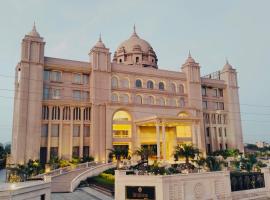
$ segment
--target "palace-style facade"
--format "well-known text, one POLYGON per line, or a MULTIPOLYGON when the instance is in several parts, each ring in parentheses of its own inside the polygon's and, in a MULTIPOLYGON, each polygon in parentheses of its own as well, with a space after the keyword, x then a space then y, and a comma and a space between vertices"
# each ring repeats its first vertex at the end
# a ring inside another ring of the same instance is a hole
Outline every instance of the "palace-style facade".
POLYGON ((89 53, 89 62, 71 60, 48 57, 44 56, 45 43, 34 26, 32 31, 23 38, 21 46, 21 59, 16 68, 12 149, 12 158, 14 163, 23 163, 31 159, 39 159, 43 162, 47 162, 52 156, 67 159, 91 155, 98 161, 108 161, 108 150, 116 145, 126 148, 131 152, 142 146, 151 147, 156 151, 157 159, 172 161, 174 148, 178 144, 191 143, 198 147, 202 152, 211 152, 219 149, 236 148, 243 151, 243 144, 236 70, 227 62, 221 70, 205 77, 201 77, 199 64, 189 55, 179 71, 169 71, 158 68, 158 60, 154 50, 149 43, 138 36, 135 29, 130 38, 121 43, 111 59, 111 54, 109 50, 100 39, 89 53))

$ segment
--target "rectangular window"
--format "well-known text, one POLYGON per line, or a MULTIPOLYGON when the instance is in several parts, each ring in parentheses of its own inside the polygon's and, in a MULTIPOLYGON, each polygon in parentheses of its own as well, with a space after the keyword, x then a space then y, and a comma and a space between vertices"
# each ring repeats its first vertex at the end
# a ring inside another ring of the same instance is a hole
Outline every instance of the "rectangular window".
POLYGON ((223 148, 221 142, 220 145, 220 150, 224 149, 223 148))
POLYGON ((224 128, 224 134, 225 138, 227 135, 227 130, 228 129, 224 128))
POLYGON ((43 74, 43 78, 45 81, 49 81, 50 79, 50 71, 48 70, 44 70, 43 74))
POLYGON ((222 137, 222 128, 219 128, 219 137, 222 137))
POLYGON ((223 97, 223 89, 218 89, 218 91, 219 97, 223 97))
POLYGON ((50 92, 49 88, 45 87, 43 89, 43 100, 48 100, 50 96, 50 92))
POLYGON ((58 71, 51 71, 50 75, 50 79, 51 81, 60 82, 61 81, 61 77, 62 73, 58 71))
POLYGON ((82 91, 82 99, 85 100, 89 100, 89 92, 87 91, 82 91))
POLYGON ((224 110, 224 103, 223 102, 219 102, 218 107, 219 110, 224 110))
POLYGON ((50 158, 54 158, 58 157, 58 147, 51 147, 50 150, 50 158))
POLYGON ((211 144, 207 144, 207 153, 211 153, 212 149, 211 151, 211 144))
POLYGON ((207 88, 206 87, 202 87, 202 96, 207 96, 207 88))
POLYGON ((52 99, 60 99, 61 97, 61 89, 57 89, 53 88, 52 90, 51 88, 51 95, 52 99))
POLYGON ((83 133, 84 137, 90 137, 90 126, 86 125, 84 127, 84 132, 83 133))
POLYGON ((51 137, 59 137, 59 124, 52 124, 51 129, 51 137))
POLYGON ((41 137, 47 137, 48 135, 48 124, 42 124, 41 133, 41 137))
POLYGON ((87 74, 83 74, 83 84, 89 84, 89 75, 87 74))
POLYGON ((83 146, 83 155, 84 157, 88 157, 89 155, 89 146, 83 146))
POLYGON ((212 124, 216 124, 216 115, 214 114, 211 115, 211 120, 212 124))
POLYGON ((79 137, 80 135, 80 125, 73 125, 73 137, 79 137))
POLYGON ((218 96, 218 89, 213 89, 213 96, 216 97, 218 96))
POLYGON ((207 109, 208 105, 207 107, 207 101, 203 101, 202 103, 203 109, 207 109))
POLYGON ((75 146, 73 147, 72 156, 74 158, 78 158, 79 156, 79 146, 75 146))
POLYGON ((81 91, 79 90, 73 90, 73 99, 76 100, 81 100, 81 91))
POLYGON ((73 83, 80 84, 84 83, 82 81, 82 74, 73 74, 73 83))
POLYGON ((227 150, 228 148, 228 144, 226 142, 225 147, 227 150))
POLYGON ((214 109, 217 110, 219 109, 219 102, 215 102, 214 105, 215 106, 214 109))
POLYGON ((210 137, 210 127, 207 127, 206 129, 206 133, 207 137, 210 137))

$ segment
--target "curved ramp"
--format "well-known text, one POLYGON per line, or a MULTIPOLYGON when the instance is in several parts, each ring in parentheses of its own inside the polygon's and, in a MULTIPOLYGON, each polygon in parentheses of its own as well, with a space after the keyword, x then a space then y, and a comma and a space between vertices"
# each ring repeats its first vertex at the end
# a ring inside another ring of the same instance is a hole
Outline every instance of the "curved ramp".
POLYGON ((115 167, 115 164, 111 163, 106 163, 108 164, 97 164, 87 167, 88 168, 79 169, 55 176, 51 178, 51 191, 54 192, 72 192, 77 188, 81 181, 86 179, 89 177, 95 176, 108 169, 115 167))

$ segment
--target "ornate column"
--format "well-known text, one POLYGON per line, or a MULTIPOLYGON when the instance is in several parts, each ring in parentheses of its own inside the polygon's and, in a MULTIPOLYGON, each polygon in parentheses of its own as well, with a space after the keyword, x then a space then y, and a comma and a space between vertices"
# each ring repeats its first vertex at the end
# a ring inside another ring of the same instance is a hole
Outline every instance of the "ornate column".
POLYGON ((81 111, 80 115, 81 113, 80 118, 81 116, 80 125, 80 141, 79 145, 80 143, 79 148, 79 157, 83 157, 83 147, 84 133, 83 134, 84 128, 84 107, 81 107, 80 110, 81 111))
POLYGON ((59 130, 58 145, 58 158, 60 159, 62 156, 62 144, 63 136, 62 138, 63 126, 63 108, 65 107, 61 106, 60 107, 60 121, 59 130))
POLYGON ((163 151, 163 160, 166 161, 166 135, 165 128, 165 124, 166 123, 162 122, 162 137, 163 151))
POLYGON ((159 162, 160 159, 160 131, 159 120, 157 120, 156 125, 156 131, 157 145, 157 158, 159 162))
POLYGON ((47 163, 50 159, 50 155, 51 141, 51 129, 52 113, 52 106, 49 106, 49 116, 48 129, 47 144, 47 163))

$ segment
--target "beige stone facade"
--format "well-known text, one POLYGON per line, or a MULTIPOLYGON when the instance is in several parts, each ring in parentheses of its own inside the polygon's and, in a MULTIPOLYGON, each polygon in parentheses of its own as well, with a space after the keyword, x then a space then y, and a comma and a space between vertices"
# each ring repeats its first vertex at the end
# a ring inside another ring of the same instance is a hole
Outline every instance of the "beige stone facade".
POLYGON ((70 159, 75 156, 93 155, 97 161, 108 161, 108 150, 115 145, 120 145, 132 152, 142 146, 150 146, 156 151, 157 159, 171 161, 174 147, 178 144, 187 143, 192 143, 204 152, 236 147, 242 151, 243 147, 237 77, 236 70, 227 62, 221 70, 205 77, 201 77, 199 64, 189 54, 187 59, 179 71, 171 71, 159 69, 157 56, 149 43, 139 37, 135 30, 129 39, 121 43, 111 60, 111 54, 100 39, 90 51, 89 56, 89 62, 85 62, 48 57, 44 56, 45 43, 36 30, 35 25, 33 30, 22 39, 21 59, 16 68, 16 79, 15 88, 12 151, 12 157, 15 163, 23 163, 30 159, 40 159, 44 162, 49 160, 53 155, 61 158, 70 159))

